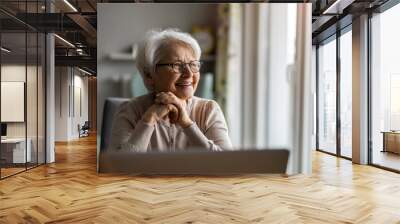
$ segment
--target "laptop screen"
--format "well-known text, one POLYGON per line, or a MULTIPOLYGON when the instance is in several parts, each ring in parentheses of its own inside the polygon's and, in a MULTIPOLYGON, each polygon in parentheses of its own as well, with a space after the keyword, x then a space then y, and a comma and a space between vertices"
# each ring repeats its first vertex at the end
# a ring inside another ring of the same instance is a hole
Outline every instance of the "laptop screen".
POLYGON ((1 136, 7 136, 7 124, 3 123, 1 123, 1 136))

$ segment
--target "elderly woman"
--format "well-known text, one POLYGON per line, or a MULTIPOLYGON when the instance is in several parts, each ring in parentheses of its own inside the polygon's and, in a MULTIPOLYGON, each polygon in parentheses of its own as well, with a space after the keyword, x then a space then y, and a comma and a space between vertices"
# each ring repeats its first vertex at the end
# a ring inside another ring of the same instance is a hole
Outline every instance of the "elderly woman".
POLYGON ((200 62, 201 50, 196 40, 188 34, 169 29, 162 31, 153 31, 149 32, 144 42, 140 45, 137 57, 137 67, 150 93, 133 99, 121 106, 115 117, 112 130, 111 143, 111 149, 124 150, 135 152, 162 151, 178 151, 194 149, 202 149, 210 151, 219 151, 232 149, 231 142, 228 135, 228 131, 224 116, 218 104, 214 101, 193 96, 200 78, 200 62))

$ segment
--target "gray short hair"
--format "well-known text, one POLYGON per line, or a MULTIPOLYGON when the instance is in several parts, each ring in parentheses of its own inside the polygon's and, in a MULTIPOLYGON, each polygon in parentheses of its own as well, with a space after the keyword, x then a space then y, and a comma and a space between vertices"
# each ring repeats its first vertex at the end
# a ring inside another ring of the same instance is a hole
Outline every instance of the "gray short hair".
MULTIPOLYGON (((182 32, 177 29, 173 29, 169 28, 164 30, 151 30, 146 33, 145 38, 139 45, 138 52, 136 58, 136 66, 140 73, 143 78, 149 75, 154 69, 155 64, 158 63, 157 55, 155 55, 159 53, 160 47, 172 40, 180 41, 186 44, 192 48, 194 53, 197 60, 200 60, 201 52, 200 46, 196 40, 188 33, 182 32)), ((152 87, 147 85, 145 81, 146 87, 150 90, 152 90, 152 87)))

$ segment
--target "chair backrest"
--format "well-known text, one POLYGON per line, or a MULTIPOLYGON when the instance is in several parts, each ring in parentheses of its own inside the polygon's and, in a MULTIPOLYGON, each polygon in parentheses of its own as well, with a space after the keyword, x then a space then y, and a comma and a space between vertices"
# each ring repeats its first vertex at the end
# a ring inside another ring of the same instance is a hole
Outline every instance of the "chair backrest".
POLYGON ((128 101, 131 99, 127 98, 120 98, 110 97, 112 98, 107 98, 105 101, 103 112, 103 118, 102 123, 101 134, 100 151, 105 151, 108 147, 110 143, 111 131, 113 123, 113 119, 115 114, 123 103, 128 101))
POLYGON ((86 122, 82 125, 81 129, 85 130, 89 130, 90 129, 90 125, 89 121, 84 121, 86 122))

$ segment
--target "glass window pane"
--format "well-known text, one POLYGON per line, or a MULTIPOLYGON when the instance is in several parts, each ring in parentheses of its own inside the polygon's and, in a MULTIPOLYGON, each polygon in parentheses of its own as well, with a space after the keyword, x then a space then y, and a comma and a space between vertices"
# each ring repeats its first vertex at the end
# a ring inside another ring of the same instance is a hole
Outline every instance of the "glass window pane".
POLYGON ((372 159, 372 163, 393 169, 400 170, 400 113, 399 109, 400 89, 400 66, 398 54, 400 51, 400 32, 393 27, 397 27, 400 20, 400 4, 399 4, 382 13, 374 15, 372 19, 372 76, 371 80, 372 92, 372 109, 371 113, 372 117, 372 159))
POLYGON ((19 33, 1 33, 1 47, 8 50, 1 50, 1 121, 4 130, 2 134, 1 147, 1 154, 2 178, 25 170, 25 163, 30 157, 30 142, 26 140, 25 100, 26 82, 26 32, 21 32, 19 33))
MULTIPOLYGON (((1 106, 2 138, 0 150, 0 178, 8 176, 35 166, 45 161, 45 81, 44 69, 45 61, 45 35, 2 12, 0 12, 0 43, 2 48, 0 64, 1 66, 1 106)), ((19 18, 25 18, 34 23, 35 13, 43 13, 45 9, 45 0, 38 1, 1 1, 0 6, 2 8, 19 18)))
POLYGON ((341 155, 347 157, 352 158, 352 32, 350 31, 340 36, 340 70, 341 68, 340 77, 340 104, 341 136, 341 155))
POLYGON ((319 66, 318 77, 318 137, 318 145, 319 149, 327 152, 336 153, 336 40, 334 40, 322 45, 318 49, 318 62, 319 66))

